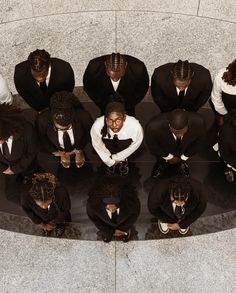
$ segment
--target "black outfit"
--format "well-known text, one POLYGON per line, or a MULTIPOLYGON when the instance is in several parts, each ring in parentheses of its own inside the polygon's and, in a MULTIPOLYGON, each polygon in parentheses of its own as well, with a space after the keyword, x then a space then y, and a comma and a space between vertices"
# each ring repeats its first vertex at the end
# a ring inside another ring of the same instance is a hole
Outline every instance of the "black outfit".
POLYGON ((47 223, 62 224, 66 222, 70 222, 71 220, 70 210, 71 206, 70 199, 69 195, 67 191, 64 187, 60 186, 61 187, 56 187, 54 194, 55 198, 50 205, 50 209, 43 209, 36 204, 34 200, 29 193, 22 193, 21 204, 23 209, 34 224, 47 223))
POLYGON ((65 90, 72 92, 74 88, 75 84, 74 73, 72 68, 70 64, 63 60, 56 58, 51 58, 51 73, 49 82, 48 86, 42 85, 38 85, 37 81, 33 77, 31 73, 31 69, 28 61, 25 61, 16 65, 15 69, 14 78, 15 86, 18 92, 22 98, 26 101, 29 106, 33 108, 37 111, 41 111, 50 106, 50 99, 52 95, 56 92, 65 90))
POLYGON ((156 68, 152 76, 151 86, 151 90, 154 101, 159 107, 161 112, 169 112, 175 109, 180 108, 190 111, 196 112, 206 103, 210 96, 212 87, 212 82, 209 70, 198 64, 194 63, 190 63, 192 67, 194 72, 194 76, 192 78, 185 95, 182 94, 178 95, 173 81, 173 77, 171 72, 173 67, 174 63, 168 63, 157 68, 156 68))
POLYGON ((206 195, 206 191, 202 184, 194 179, 190 179, 190 183, 192 188, 190 195, 184 206, 183 213, 182 215, 178 217, 173 210, 172 204, 168 188, 169 188, 169 179, 164 179, 159 181, 152 189, 149 194, 148 201, 148 208, 151 214, 158 218, 161 222, 166 223, 178 223, 181 229, 185 229, 189 226, 205 211, 207 203, 206 195))
POLYGON ((148 147, 152 154, 163 161, 163 158, 171 154, 175 157, 179 157, 180 159, 181 155, 188 157, 190 157, 196 154, 204 139, 205 135, 205 125, 203 120, 199 114, 191 112, 188 112, 189 119, 188 126, 188 131, 183 137, 181 141, 176 141, 172 133, 169 128, 168 113, 163 113, 151 119, 148 123, 146 127, 146 140, 148 147))
POLYGON ((220 155, 224 161, 232 167, 236 169, 236 127, 233 126, 230 121, 226 121, 220 129, 219 136, 219 149, 220 155))
POLYGON ((135 116, 135 108, 136 104, 140 102, 144 97, 147 92, 149 85, 149 78, 146 67, 143 62, 136 58, 128 55, 124 55, 126 59, 127 63, 125 74, 121 79, 118 87, 116 92, 115 92, 109 76, 107 75, 106 71, 105 62, 108 56, 109 55, 105 55, 91 60, 88 65, 85 71, 83 78, 84 90, 88 95, 101 110, 101 113, 104 114, 105 108, 107 104, 114 100, 110 97, 116 93, 117 93, 123 98, 126 109, 127 115, 135 116))
POLYGON ((89 113, 85 110, 81 109, 77 109, 72 124, 73 133, 74 137, 74 145, 69 149, 62 149, 59 144, 58 137, 58 132, 54 125, 50 111, 51 110, 47 110, 39 114, 37 121, 36 121, 39 134, 40 142, 40 151, 38 155, 38 163, 41 168, 46 172, 50 172, 56 175, 59 167, 60 161, 60 157, 55 157, 52 153, 60 150, 63 151, 71 151, 72 149, 83 150, 88 142, 90 137, 90 129, 93 123, 93 121, 89 113))
POLYGON ((25 122, 23 126, 22 132, 17 136, 13 137, 12 146, 10 154, 4 156, 1 150, 0 153, 0 171, 1 173, 9 167, 15 173, 12 175, 5 175, 6 183, 6 188, 5 192, 8 199, 13 199, 19 192, 17 184, 17 180, 20 175, 26 175, 33 167, 34 160, 36 156, 38 148, 37 147, 37 138, 34 130, 31 124, 25 122))
POLYGON ((119 178, 116 183, 111 182, 117 179, 113 177, 105 177, 99 181, 99 183, 95 184, 90 194, 87 204, 87 213, 89 217, 93 222, 97 228, 101 231, 103 235, 107 236, 110 241, 116 229, 127 232, 132 228, 136 221, 139 215, 140 211, 140 203, 135 190, 123 180, 119 178), (120 208, 119 215, 115 216, 115 222, 114 219, 114 214, 112 219, 109 217, 105 208, 106 204, 103 202, 103 198, 107 196, 102 191, 106 184, 112 184, 116 184, 117 188, 122 188, 122 195, 120 199, 119 208, 120 208))

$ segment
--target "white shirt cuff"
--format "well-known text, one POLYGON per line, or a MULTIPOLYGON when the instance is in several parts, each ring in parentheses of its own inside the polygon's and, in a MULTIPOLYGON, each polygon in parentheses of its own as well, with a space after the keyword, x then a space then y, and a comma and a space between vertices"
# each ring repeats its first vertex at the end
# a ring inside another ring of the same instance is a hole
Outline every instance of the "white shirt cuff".
POLYGON ((163 158, 163 159, 168 160, 172 159, 174 156, 172 154, 168 154, 168 156, 164 157, 163 158))
POLYGON ((188 160, 189 157, 184 156, 186 155, 181 155, 181 159, 185 161, 188 160))

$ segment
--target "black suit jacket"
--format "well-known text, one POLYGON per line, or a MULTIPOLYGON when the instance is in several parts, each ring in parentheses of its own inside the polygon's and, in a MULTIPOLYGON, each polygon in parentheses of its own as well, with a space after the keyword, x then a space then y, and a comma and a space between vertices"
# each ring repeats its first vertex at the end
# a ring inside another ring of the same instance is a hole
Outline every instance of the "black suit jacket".
POLYGON ((196 112, 206 103, 209 98, 211 94, 212 86, 212 82, 209 70, 200 65, 195 63, 191 63, 192 68, 193 66, 194 75, 188 88, 186 94, 181 103, 177 93, 176 88, 173 82, 173 78, 171 73, 174 63, 168 63, 157 68, 156 68, 152 76, 151 85, 151 90, 154 101, 159 107, 162 112, 168 112, 178 108, 182 108, 188 111, 196 112))
POLYGON ((219 134, 219 149, 220 155, 224 161, 230 165, 234 168, 236 168, 236 128, 232 125, 230 121, 225 121, 224 125, 221 128, 219 134))
MULTIPOLYGON (((151 214, 158 218, 161 222, 166 223, 177 223, 178 221, 173 211, 172 203, 170 197, 168 190, 169 184, 170 179, 164 179, 157 182, 158 183, 154 186, 149 194, 148 201, 148 208, 151 214)), ((193 223, 203 213, 206 208, 207 202, 206 194, 207 192, 203 185, 200 182, 190 178, 190 182, 192 189, 192 191, 190 195, 188 200, 185 205, 185 211, 184 218, 179 222, 179 226, 184 229, 193 223)))
POLYGON ((68 222, 71 220, 70 211, 71 204, 69 195, 67 191, 64 187, 60 186, 61 187, 56 187, 55 192, 54 191, 55 198, 51 205, 49 210, 47 209, 43 209, 36 204, 34 200, 29 193, 23 193, 21 199, 21 204, 23 209, 34 224, 39 224, 43 222, 46 223, 53 222, 57 224, 62 224, 60 223, 68 222))
POLYGON ((18 174, 27 171, 27 170, 30 166, 35 158, 38 149, 37 144, 37 139, 35 131, 32 126, 32 125, 26 122, 25 121, 23 130, 19 136, 13 138, 12 148, 9 160, 6 160, 1 151, 0 152, 0 171, 2 172, 8 168, 9 165, 11 169, 15 174, 18 174))
POLYGON ((149 121, 146 127, 145 134, 146 132, 146 141, 149 148, 152 154, 158 157, 165 157, 171 154, 177 157, 184 155, 187 157, 190 157, 196 154, 205 136, 205 126, 204 121, 200 115, 192 112, 188 112, 189 120, 188 125, 188 129, 187 133, 183 137, 180 146, 178 146, 174 138, 172 133, 169 128, 169 123, 167 118, 169 113, 163 113, 156 116, 149 121))
MULTIPOLYGON (((41 145, 40 143, 41 150, 47 152, 51 153, 57 151, 61 149, 59 144, 58 137, 58 133, 54 126, 54 124, 51 115, 50 110, 46 110, 39 114, 36 122, 39 134, 41 145)), ((86 110, 82 109, 77 109, 74 120, 72 123, 73 132, 74 136, 74 141, 75 141, 74 145, 76 149, 80 150, 84 149, 90 138, 90 131, 93 121, 90 115, 86 110)))
MULTIPOLYGON (((146 67, 143 62, 138 59, 128 55, 124 55, 126 59, 127 63, 126 71, 124 76, 120 81, 117 91, 124 99, 126 110, 134 109, 135 105, 143 99, 148 89, 149 85, 149 78, 146 67)), ((88 65, 85 71, 83 78, 84 90, 88 95, 101 110, 104 114, 105 106, 111 101, 109 96, 115 93, 115 92, 109 76, 107 75, 105 65, 105 61, 108 55, 106 55, 91 60, 88 65)))
POLYGON ((16 65, 15 69, 14 78, 15 86, 18 92, 22 98, 26 101, 29 106, 33 108, 37 111, 41 111, 46 108, 50 106, 50 99, 52 95, 56 92, 64 90, 72 92, 74 88, 75 83, 74 74, 73 70, 70 64, 60 59, 56 58, 51 58, 51 74, 50 79, 46 93, 44 94, 36 81, 33 77, 31 73, 31 69, 28 61, 25 61, 16 65))

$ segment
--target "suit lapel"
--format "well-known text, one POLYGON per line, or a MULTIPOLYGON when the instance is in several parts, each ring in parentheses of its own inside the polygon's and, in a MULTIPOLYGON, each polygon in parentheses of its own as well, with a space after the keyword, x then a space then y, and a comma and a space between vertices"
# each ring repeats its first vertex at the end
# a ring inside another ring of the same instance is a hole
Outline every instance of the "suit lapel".
POLYGON ((60 148, 59 142, 58 139, 58 134, 57 130, 54 129, 56 128, 54 128, 52 123, 50 123, 47 129, 47 135, 49 139, 53 144, 59 148, 60 148))

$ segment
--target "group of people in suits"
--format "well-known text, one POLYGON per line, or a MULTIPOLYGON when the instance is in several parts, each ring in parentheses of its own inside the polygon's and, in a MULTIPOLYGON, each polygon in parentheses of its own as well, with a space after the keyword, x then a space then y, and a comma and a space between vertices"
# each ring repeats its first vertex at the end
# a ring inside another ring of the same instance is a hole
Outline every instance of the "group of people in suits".
POLYGON ((59 167, 69 168, 74 163, 77 168, 81 168, 86 160, 84 149, 90 138, 92 145, 105 167, 106 176, 91 188, 87 205, 87 212, 89 217, 100 231, 104 241, 108 242, 115 236, 126 242, 130 239, 132 228, 140 212, 140 204, 135 187, 124 179, 130 172, 129 161, 141 145, 145 135, 147 147, 157 159, 151 174, 157 182, 149 194, 148 205, 150 212, 158 218, 160 231, 165 234, 172 230, 176 230, 185 235, 189 229, 189 225, 203 213, 206 207, 206 193, 200 183, 196 183, 190 176, 187 160, 197 153, 206 135, 205 119, 198 111, 211 97, 211 102, 219 130, 219 149, 220 155, 227 165, 227 179, 232 181, 236 165, 236 152, 232 138, 236 133, 236 115, 234 109, 236 94, 236 60, 218 74, 214 82, 213 89, 209 70, 200 65, 186 61, 165 64, 155 69, 151 81, 151 91, 154 101, 158 106, 161 113, 150 120, 144 130, 135 116, 135 106, 144 98, 149 86, 149 75, 143 62, 132 56, 114 53, 96 58, 90 61, 83 76, 84 90, 100 109, 102 116, 93 121, 89 112, 85 110, 73 92, 75 84, 74 72, 70 64, 63 60, 51 57, 47 51, 37 49, 29 55, 28 60, 16 65, 14 76, 15 86, 20 95, 37 113, 33 121, 29 121, 27 114, 11 105, 13 100, 5 81, 0 75, 0 151, 0 168, 6 179, 6 194, 10 199, 13 195, 13 188, 21 178, 27 178, 27 174, 32 174, 32 186, 22 197, 22 207, 34 223, 39 225, 45 235, 50 234, 54 229, 57 236, 63 235, 66 221, 70 220, 70 200, 66 190, 57 180, 59 167), (164 175, 167 169, 175 167, 175 172, 172 178, 166 179, 164 175))

